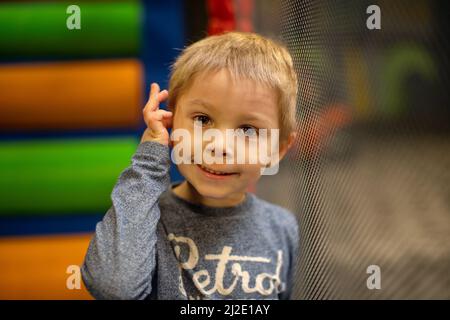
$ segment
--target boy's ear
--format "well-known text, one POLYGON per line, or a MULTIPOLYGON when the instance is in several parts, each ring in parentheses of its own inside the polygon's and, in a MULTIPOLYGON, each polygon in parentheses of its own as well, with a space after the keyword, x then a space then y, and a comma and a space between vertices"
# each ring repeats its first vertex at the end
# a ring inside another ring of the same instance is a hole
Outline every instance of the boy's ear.
POLYGON ((280 144, 279 153, 279 160, 281 161, 284 157, 289 149, 293 146, 296 140, 297 136, 297 131, 292 131, 288 137, 288 139, 280 144))
MULTIPOLYGON (((287 140, 280 143, 279 152, 278 163, 283 159, 287 152, 294 144, 297 137, 297 133, 296 131, 292 131, 288 137, 287 140)), ((266 167, 274 166, 276 164, 271 162, 272 163, 267 164, 266 167)))

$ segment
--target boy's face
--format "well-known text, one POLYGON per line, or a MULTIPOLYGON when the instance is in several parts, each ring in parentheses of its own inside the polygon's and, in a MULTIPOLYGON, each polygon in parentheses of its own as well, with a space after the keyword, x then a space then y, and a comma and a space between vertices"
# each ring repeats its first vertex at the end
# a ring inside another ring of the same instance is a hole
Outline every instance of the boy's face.
MULTIPOLYGON (((242 79, 234 83, 231 76, 225 69, 215 73, 198 75, 187 91, 180 97, 176 106, 173 122, 173 130, 182 129, 189 131, 192 143, 192 164, 178 164, 179 171, 201 196, 216 200, 237 199, 244 194, 248 187, 256 182, 260 178, 262 164, 249 164, 247 160, 244 164, 238 164, 235 158, 230 165, 225 162, 226 157, 236 157, 236 142, 232 151, 226 141, 222 147, 216 147, 211 150, 212 155, 223 157, 223 164, 206 164, 202 159, 202 166, 194 163, 194 123, 200 124, 203 133, 209 129, 219 129, 225 137, 225 129, 242 129, 245 134, 245 139, 258 137, 258 129, 267 129, 269 137, 271 129, 279 129, 279 115, 275 90, 267 88, 247 79, 242 79), (205 171, 205 167, 214 171, 229 174, 225 175, 211 174, 205 171)), ((203 159, 203 150, 215 140, 206 141, 200 140, 203 159)), ((250 149, 246 147, 245 153, 247 158, 250 149)), ((174 141, 174 146, 181 142, 174 141)))

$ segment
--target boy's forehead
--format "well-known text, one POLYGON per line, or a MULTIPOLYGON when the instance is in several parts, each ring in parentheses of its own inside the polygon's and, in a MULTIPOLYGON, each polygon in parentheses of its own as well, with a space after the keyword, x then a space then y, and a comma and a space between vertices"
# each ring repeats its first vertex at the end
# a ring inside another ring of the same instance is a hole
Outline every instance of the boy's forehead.
POLYGON ((207 107, 212 107, 214 103, 211 102, 220 99, 227 99, 225 100, 237 99, 242 103, 246 103, 250 104, 255 103, 263 103, 276 104, 277 96, 276 91, 268 86, 248 78, 235 78, 230 73, 225 70, 219 70, 221 71, 205 73, 198 75, 186 92, 186 96, 189 97, 189 104, 200 105, 207 107))

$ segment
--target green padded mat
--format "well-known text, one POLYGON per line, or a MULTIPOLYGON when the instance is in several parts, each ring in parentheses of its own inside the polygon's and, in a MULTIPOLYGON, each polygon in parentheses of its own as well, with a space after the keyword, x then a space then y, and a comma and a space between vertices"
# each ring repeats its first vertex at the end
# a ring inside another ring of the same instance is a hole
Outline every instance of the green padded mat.
POLYGON ((138 139, 134 137, 122 137, 124 138, 81 139, 65 140, 9 141, 0 143, 0 216, 13 215, 28 215, 80 213, 104 213, 110 205, 110 194, 120 174, 129 164, 138 144, 138 139))
POLYGON ((0 57, 18 58, 23 57, 60 57, 107 56, 134 56, 138 54, 140 42, 140 33, 142 21, 140 3, 136 1, 100 3, 89 3, 81 2, 77 4, 80 8, 81 15, 81 30, 69 30, 66 25, 66 20, 71 15, 66 13, 66 9, 72 3, 68 2, 42 3, 0 3, 0 57))

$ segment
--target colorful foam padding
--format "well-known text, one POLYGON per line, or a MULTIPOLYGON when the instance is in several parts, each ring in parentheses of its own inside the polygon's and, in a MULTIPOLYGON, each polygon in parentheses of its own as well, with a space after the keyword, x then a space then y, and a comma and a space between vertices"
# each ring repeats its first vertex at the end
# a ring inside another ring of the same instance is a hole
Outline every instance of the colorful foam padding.
POLYGON ((81 15, 81 29, 69 30, 66 23, 70 14, 66 11, 73 2, 37 0, 33 1, 0 1, 0 299, 91 299, 85 288, 69 290, 67 280, 73 275, 67 273, 67 267, 81 265, 96 224, 111 205, 110 195, 120 173, 129 165, 143 129, 142 109, 148 94, 149 83, 155 81, 164 86, 167 79, 168 66, 184 43, 181 1, 175 0, 153 1, 124 0, 77 1, 81 15))
POLYGON ((127 138, 101 138, 54 140, 10 141, 0 143, 0 208, 0 216, 58 214, 91 213, 106 212, 110 204, 110 193, 121 171, 129 165, 131 157, 139 141, 134 137, 127 138))
POLYGON ((142 18, 142 10, 141 3, 137 1, 120 1, 78 2, 81 15, 81 30, 69 30, 66 23, 70 15, 66 12, 71 2, 53 2, 18 3, 10 2, 0 3, 0 59, 7 59, 34 58, 100 57, 137 56, 139 54, 142 18))
POLYGON ((81 266, 92 234, 75 234, 70 235, 37 236, 31 237, 14 237, 0 238, 0 299, 92 299, 92 298, 79 278, 80 289, 76 288, 77 280, 73 276, 77 277, 77 272, 69 268, 69 266, 81 266))
POLYGON ((141 113, 139 106, 143 105, 143 69, 140 62, 136 60, 123 60, 101 61, 14 64, 0 66, 0 132, 9 132, 29 130, 53 130, 120 128, 136 128, 139 124, 141 113))
POLYGON ((142 124, 141 111, 145 96, 145 79, 143 61, 139 59, 143 29, 143 6, 141 1, 79 1, 82 30, 68 30, 66 23, 68 17, 67 8, 72 3, 56 1, 14 2, 1 1, 0 7, 0 229, 0 299, 92 299, 82 284, 80 289, 69 289, 67 280, 75 275, 67 273, 68 267, 81 265, 96 223, 110 206, 110 193, 121 171, 127 167, 139 141, 136 134, 142 124), (117 135, 122 132, 132 135, 117 135))

